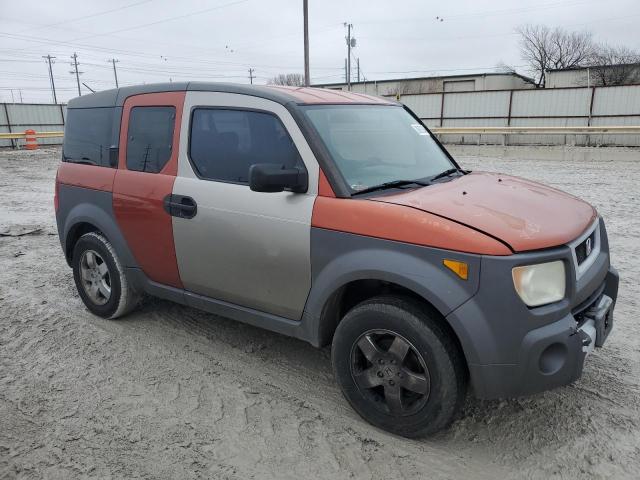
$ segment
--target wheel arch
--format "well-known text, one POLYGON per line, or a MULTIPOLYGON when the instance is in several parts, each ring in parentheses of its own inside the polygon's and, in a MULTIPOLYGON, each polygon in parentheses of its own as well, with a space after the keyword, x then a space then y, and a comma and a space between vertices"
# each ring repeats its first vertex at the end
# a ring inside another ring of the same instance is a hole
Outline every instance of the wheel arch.
POLYGON ((449 321, 448 316, 477 293, 480 281, 481 256, 477 255, 348 234, 316 228, 312 232, 312 287, 306 303, 303 318, 306 339, 318 347, 329 344, 339 323, 349 309, 365 300, 379 295, 390 294, 410 299, 424 308, 429 309, 445 331, 450 334, 466 360, 474 357, 473 342, 469 342, 469 335, 463 323, 449 321), (443 259, 454 259, 468 263, 468 279, 461 279, 443 264, 443 259))
POLYGON ((459 336, 445 317, 446 313, 435 306, 429 298, 433 295, 425 296, 424 292, 407 282, 397 278, 393 280, 370 276, 363 276, 344 283, 334 289, 323 302, 317 321, 316 337, 318 346, 325 346, 331 343, 335 330, 346 313, 355 306, 369 299, 383 295, 391 295, 407 299, 418 304, 434 313, 434 317, 445 331, 450 334, 460 349, 464 353, 459 336))
MULTIPOLYGON (((317 308, 317 316, 307 315, 307 320, 311 320, 313 343, 319 346, 325 346, 331 343, 335 330, 344 316, 349 310, 365 300, 382 295, 392 295, 409 299, 431 310, 444 329, 451 334, 461 351, 463 350, 459 335, 447 320, 446 315, 449 310, 432 292, 411 280, 387 272, 379 275, 366 274, 357 275, 341 283, 317 301, 317 307, 308 304, 309 309, 317 308)), ((311 296, 309 301, 313 302, 311 296)))
POLYGON ((65 237, 65 244, 64 249, 65 257, 69 266, 71 266, 73 254, 73 250, 78 240, 87 233, 93 232, 102 233, 99 228, 91 223, 83 221, 73 224, 69 229, 65 237))
POLYGON ((74 246, 80 237, 85 234, 91 232, 100 232, 112 244, 124 267, 137 267, 135 260, 116 222, 112 211, 105 211, 99 204, 91 203, 81 203, 76 205, 70 210, 66 216, 63 228, 63 249, 68 263, 71 264, 72 260, 74 246))

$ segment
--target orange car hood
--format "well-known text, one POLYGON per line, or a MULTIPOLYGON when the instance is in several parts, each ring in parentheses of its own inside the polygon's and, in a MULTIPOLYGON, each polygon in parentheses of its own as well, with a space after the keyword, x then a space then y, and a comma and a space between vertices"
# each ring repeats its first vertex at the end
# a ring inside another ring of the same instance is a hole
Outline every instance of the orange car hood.
POLYGON ((499 239, 510 246, 514 253, 557 246, 574 240, 593 222, 597 215, 595 209, 587 203, 573 196, 553 188, 512 176, 481 172, 474 172, 451 181, 413 190, 403 193, 388 195, 370 199, 375 201, 407 206, 453 220, 499 239))

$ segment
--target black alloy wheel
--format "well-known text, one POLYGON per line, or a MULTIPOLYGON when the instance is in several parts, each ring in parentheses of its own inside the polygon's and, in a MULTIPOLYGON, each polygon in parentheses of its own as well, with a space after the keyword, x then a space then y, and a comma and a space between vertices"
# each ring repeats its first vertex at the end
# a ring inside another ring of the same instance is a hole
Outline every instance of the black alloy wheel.
POLYGON ((385 413, 405 416, 413 414, 425 405, 429 397, 431 385, 429 372, 425 360, 415 347, 403 336, 395 332, 377 329, 365 332, 353 346, 351 358, 351 374, 358 387, 365 396, 369 397, 373 404, 385 413))

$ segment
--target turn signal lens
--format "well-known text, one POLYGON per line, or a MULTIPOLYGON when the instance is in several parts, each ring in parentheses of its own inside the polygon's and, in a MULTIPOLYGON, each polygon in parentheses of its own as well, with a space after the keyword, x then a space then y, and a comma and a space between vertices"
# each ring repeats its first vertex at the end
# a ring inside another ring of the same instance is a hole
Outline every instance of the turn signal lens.
POLYGON ((464 262, 453 260, 448 259, 444 259, 443 264, 452 271, 458 276, 464 280, 468 280, 468 264, 464 262))

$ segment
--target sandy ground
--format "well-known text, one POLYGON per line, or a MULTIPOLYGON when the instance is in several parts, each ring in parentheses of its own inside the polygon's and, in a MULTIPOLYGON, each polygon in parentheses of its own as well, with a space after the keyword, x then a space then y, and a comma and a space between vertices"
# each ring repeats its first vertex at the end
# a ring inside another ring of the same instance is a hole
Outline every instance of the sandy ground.
POLYGON ((120 321, 104 321, 86 312, 75 292, 71 271, 64 261, 56 234, 52 202, 55 168, 61 153, 55 149, 32 152, 0 151, 0 232, 23 236, 0 236, 0 478, 310 478, 617 478, 638 478, 640 467, 640 339, 636 325, 640 287, 639 242, 640 234, 640 151, 623 149, 458 147, 451 150, 466 168, 507 172, 546 182, 592 201, 607 220, 613 259, 622 277, 614 331, 605 347, 589 358, 582 379, 573 385, 529 398, 486 402, 469 399, 460 417, 449 430, 433 438, 416 441, 395 437, 367 425, 347 406, 333 380, 328 350, 164 301, 149 301, 143 309, 120 321))

